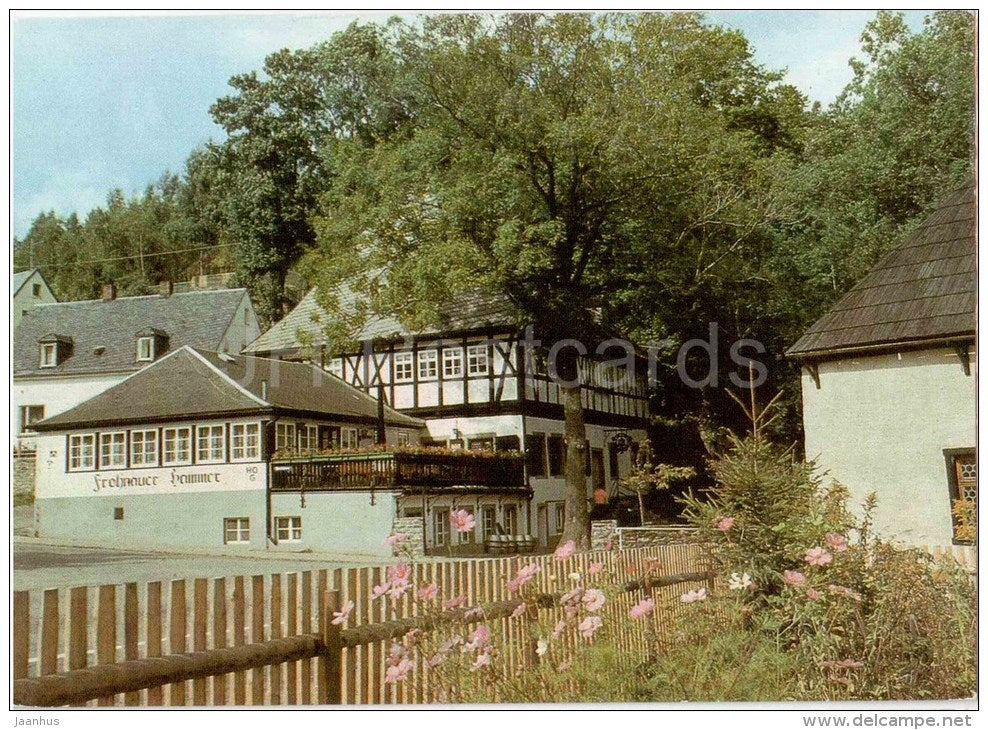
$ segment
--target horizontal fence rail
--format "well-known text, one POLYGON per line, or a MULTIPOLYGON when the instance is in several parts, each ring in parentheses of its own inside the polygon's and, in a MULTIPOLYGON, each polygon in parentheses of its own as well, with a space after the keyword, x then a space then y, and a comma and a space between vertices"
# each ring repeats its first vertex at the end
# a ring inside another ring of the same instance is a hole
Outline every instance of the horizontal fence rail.
MULTIPOLYGON (((371 588, 383 581, 387 566, 296 573, 77 588, 14 594, 14 703, 23 706, 97 705, 102 706, 179 706, 357 704, 419 704, 439 701, 420 662, 409 679, 396 685, 384 682, 390 644, 415 628, 427 632, 449 623, 476 624, 482 621, 505 637, 504 671, 515 671, 531 664, 535 644, 528 626, 532 611, 553 622, 562 614, 559 602, 571 573, 587 575, 591 563, 598 564, 617 593, 604 608, 613 618, 628 611, 642 596, 712 584, 712 575, 701 568, 698 546, 684 545, 621 551, 582 553, 560 562, 549 556, 502 558, 412 565, 414 586, 435 583, 443 597, 462 596, 467 606, 424 615, 408 594, 386 608, 385 599, 371 600, 371 588), (515 616, 522 599, 507 592, 507 580, 528 562, 539 566, 527 615, 515 616), (356 604, 345 628, 328 621, 347 600, 356 604)), ((633 652, 641 636, 616 635, 618 647, 633 652)), ((661 625, 669 614, 652 617, 661 625)))

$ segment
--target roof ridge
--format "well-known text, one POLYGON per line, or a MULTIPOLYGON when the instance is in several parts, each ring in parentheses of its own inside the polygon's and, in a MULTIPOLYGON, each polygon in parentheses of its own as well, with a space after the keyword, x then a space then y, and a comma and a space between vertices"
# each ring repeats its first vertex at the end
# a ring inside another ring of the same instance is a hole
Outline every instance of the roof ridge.
MULTIPOLYGON (((181 349, 187 349, 212 370, 218 374, 226 381, 254 401, 266 407, 272 407, 271 403, 257 396, 234 379, 213 364, 196 349, 188 345, 184 345, 181 349)), ((236 354, 232 357, 238 357, 236 354)), ((219 356, 220 353, 215 353, 219 356)), ((203 352, 209 352, 204 350, 203 352)))

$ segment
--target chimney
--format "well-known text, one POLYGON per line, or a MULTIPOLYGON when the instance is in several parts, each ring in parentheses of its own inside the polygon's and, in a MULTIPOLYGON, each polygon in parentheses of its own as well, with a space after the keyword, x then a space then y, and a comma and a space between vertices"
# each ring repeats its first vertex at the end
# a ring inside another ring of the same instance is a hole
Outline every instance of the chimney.
POLYGON ((112 281, 102 286, 102 301, 112 301, 116 299, 117 290, 115 285, 112 281))
POLYGON ((173 292, 174 288, 173 284, 170 280, 167 280, 159 282, 158 287, 158 292, 160 296, 165 297, 169 297, 173 292))

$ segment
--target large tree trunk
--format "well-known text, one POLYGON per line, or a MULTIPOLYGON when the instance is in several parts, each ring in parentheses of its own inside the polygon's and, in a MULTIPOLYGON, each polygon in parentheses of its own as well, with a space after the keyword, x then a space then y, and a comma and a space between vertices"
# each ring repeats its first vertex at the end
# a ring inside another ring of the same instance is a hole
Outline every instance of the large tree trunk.
POLYGON ((578 378, 576 357, 567 357, 560 352, 558 367, 560 376, 565 380, 576 384, 571 386, 559 385, 563 400, 565 420, 566 462, 565 524, 561 541, 573 540, 579 550, 590 550, 590 528, 585 468, 586 460, 586 435, 581 390, 578 378))

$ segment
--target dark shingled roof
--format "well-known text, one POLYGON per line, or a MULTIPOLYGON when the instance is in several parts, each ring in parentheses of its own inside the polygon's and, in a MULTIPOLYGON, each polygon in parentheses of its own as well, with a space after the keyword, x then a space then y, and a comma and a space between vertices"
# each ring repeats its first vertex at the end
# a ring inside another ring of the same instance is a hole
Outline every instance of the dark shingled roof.
POLYGON ((198 291, 164 297, 159 295, 124 297, 108 301, 98 300, 75 301, 40 305, 32 309, 24 316, 14 334, 13 351, 13 375, 55 375, 73 373, 119 372, 138 369, 146 364, 136 361, 136 333, 153 328, 168 334, 169 351, 186 345, 205 350, 219 350, 223 338, 246 295, 246 289, 238 289, 198 291), (39 340, 53 334, 70 337, 72 341, 72 355, 55 368, 40 368, 39 340))
POLYGON ((977 298, 976 287, 976 194, 973 186, 967 186, 949 195, 933 213, 888 254, 825 315, 807 330, 786 354, 799 359, 822 358, 845 351, 879 350, 891 346, 957 341, 974 338, 977 298))
MULTIPOLYGON (((405 336, 413 334, 435 334, 480 329, 490 325, 497 327, 513 324, 509 304, 505 298, 478 293, 462 294, 446 308, 443 319, 438 326, 430 328, 424 332, 412 333, 395 318, 388 316, 372 316, 355 336, 356 340, 361 341, 405 336)), ((327 345, 324 328, 330 316, 316 301, 316 289, 312 289, 290 313, 245 348, 245 352, 260 353, 285 353, 297 350, 301 346, 299 332, 309 337, 313 346, 327 345)), ((342 311, 353 311, 358 305, 358 296, 348 287, 343 285, 338 289, 339 304, 342 311)))
MULTIPOLYGON (((277 413, 320 416, 324 419, 376 423, 377 403, 375 399, 312 365, 197 351, 185 345, 100 394, 67 411, 35 424, 37 431, 58 430, 85 425, 158 422, 268 413, 277 413)), ((413 428, 421 427, 425 422, 385 407, 385 419, 388 424, 413 428)))

